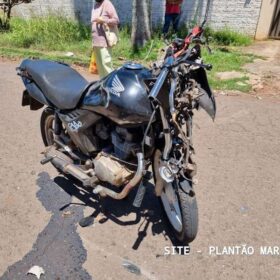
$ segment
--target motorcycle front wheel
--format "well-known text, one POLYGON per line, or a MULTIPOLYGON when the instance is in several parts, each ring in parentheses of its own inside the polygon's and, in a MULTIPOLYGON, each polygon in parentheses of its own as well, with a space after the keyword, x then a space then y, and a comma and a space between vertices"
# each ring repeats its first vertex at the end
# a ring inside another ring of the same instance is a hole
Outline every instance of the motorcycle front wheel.
MULTIPOLYGON (((198 211, 196 198, 194 193, 192 194, 185 192, 180 186, 176 188, 170 183, 166 183, 160 197, 161 201, 167 217, 171 226, 174 231, 175 235, 179 241, 186 245, 193 241, 197 235, 198 229, 198 211)), ((183 183, 191 184, 187 181, 183 183)))
MULTIPOLYGON (((169 183, 163 182, 163 188, 161 194, 159 198, 163 207, 163 209, 166 215, 173 232, 179 242, 180 241, 183 245, 187 245, 190 243, 196 238, 198 230, 198 211, 197 202, 195 194, 192 190, 192 182, 187 180, 182 181, 177 183, 176 181, 169 183)), ((159 175, 157 171, 159 166, 156 159, 157 157, 156 155, 153 168, 155 175, 155 181, 159 175)))

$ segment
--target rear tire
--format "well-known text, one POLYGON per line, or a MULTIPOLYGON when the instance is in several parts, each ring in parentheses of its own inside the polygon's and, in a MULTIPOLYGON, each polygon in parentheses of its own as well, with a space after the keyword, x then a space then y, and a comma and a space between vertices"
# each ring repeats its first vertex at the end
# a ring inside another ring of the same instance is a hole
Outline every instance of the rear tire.
POLYGON ((55 115, 54 110, 48 107, 42 112, 40 124, 41 132, 42 139, 45 146, 49 146, 53 144, 54 143, 53 139, 54 127, 54 123, 55 115))

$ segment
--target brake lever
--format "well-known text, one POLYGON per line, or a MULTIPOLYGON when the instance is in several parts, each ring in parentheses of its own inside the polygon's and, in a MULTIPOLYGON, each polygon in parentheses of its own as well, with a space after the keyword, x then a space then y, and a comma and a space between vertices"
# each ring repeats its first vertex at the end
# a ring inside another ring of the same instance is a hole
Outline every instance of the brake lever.
POLYGON ((204 68, 209 71, 212 70, 213 66, 212 64, 203 64, 191 61, 185 60, 187 61, 183 61, 186 63, 190 65, 198 66, 204 68))

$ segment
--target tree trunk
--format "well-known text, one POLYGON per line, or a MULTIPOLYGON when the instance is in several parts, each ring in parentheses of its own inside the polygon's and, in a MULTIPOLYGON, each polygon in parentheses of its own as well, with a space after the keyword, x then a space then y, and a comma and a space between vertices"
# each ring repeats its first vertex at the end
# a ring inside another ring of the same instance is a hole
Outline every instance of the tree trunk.
POLYGON ((9 22, 11 18, 11 13, 13 5, 12 7, 12 5, 8 5, 7 8, 7 21, 9 22))
POLYGON ((132 22, 132 36, 131 34, 132 44, 134 49, 137 49, 144 46, 151 38, 150 22, 149 11, 149 0, 133 0, 132 22))

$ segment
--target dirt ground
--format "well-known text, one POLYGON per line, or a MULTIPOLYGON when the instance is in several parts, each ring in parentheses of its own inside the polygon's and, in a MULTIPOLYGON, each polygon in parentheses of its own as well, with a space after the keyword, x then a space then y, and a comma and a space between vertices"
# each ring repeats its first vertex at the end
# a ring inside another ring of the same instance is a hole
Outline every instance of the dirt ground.
POLYGON ((278 88, 271 94, 246 95, 229 96, 217 95, 217 116, 214 122, 202 111, 196 113, 194 131, 197 165, 198 163, 198 183, 195 187, 199 206, 199 233, 196 239, 191 245, 190 255, 164 255, 165 247, 173 245, 173 239, 158 202, 153 196, 151 186, 141 209, 138 213, 130 206, 132 198, 117 203, 107 199, 103 203, 104 215, 100 214, 100 205, 88 191, 60 176, 51 165, 40 166, 41 153, 43 146, 40 136, 39 122, 41 110, 33 112, 26 107, 21 107, 21 101, 23 86, 15 72, 16 62, 1 61, 0 66, 0 226, 0 280, 35 279, 34 275, 25 275, 32 265, 38 265, 44 268, 45 272, 41 279, 55 280, 62 279, 78 280, 93 279, 99 280, 118 279, 159 279, 163 280, 180 279, 279 279, 280 271, 280 255, 261 255, 260 246, 273 246, 280 247, 280 139, 280 99, 276 96, 278 88), (254 254, 219 254, 226 246, 253 246, 254 254), (78 223, 81 217, 92 214, 96 216, 93 226, 82 228, 78 223), (134 264, 127 268, 123 264, 128 260, 134 264), (213 254, 208 253, 212 246, 218 247, 213 254))
POLYGON ((280 71, 280 45, 279 40, 271 40, 269 41, 260 41, 248 47, 244 48, 244 51, 251 53, 255 55, 260 58, 255 59, 253 63, 246 64, 244 68, 250 73, 249 76, 251 81, 252 81, 254 93, 257 95, 275 96, 279 96, 280 81, 279 77, 280 71))

